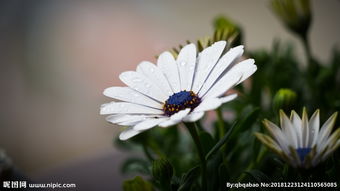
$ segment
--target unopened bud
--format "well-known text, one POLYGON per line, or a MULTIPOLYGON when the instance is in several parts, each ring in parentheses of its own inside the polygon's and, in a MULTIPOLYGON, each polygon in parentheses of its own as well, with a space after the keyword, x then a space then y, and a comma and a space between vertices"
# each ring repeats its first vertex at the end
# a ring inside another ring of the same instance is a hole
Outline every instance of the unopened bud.
POLYGON ((297 94, 293 91, 290 89, 280 89, 275 95, 273 99, 273 107, 275 111, 279 111, 277 110, 282 109, 285 111, 289 111, 294 108, 297 98, 297 94))
POLYGON ((311 14, 310 1, 308 0, 272 0, 272 7, 273 11, 284 24, 286 27, 296 34, 302 37, 302 38, 306 38, 307 33, 310 26, 311 20, 311 14))

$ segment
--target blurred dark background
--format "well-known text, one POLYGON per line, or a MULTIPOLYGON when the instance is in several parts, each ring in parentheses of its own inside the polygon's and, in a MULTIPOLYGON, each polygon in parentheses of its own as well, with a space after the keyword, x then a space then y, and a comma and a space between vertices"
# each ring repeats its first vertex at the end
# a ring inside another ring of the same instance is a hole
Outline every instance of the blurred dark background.
MULTIPOLYGON (((295 44, 299 59, 304 60, 302 47, 298 40, 284 29, 269 8, 269 1, 265 0, 254 1, 250 0, 182 1, 173 1, 161 2, 156 0, 100 1, 0 0, 0 84, 1 88, 0 99, 0 145, 20 171, 27 176, 42 183, 52 181, 77 183, 79 187, 92 186, 98 189, 121 188, 122 177, 119 172, 120 163, 126 154, 120 152, 113 147, 112 141, 120 129, 105 122, 104 117, 99 115, 99 105, 110 100, 102 95, 103 88, 121 84, 117 77, 122 71, 134 69, 141 60, 156 61, 154 56, 188 40, 194 40, 212 33, 212 19, 221 14, 232 19, 244 29, 246 51, 262 48, 269 49, 275 37, 295 44)), ((340 2, 335 0, 323 1, 312 2, 313 18, 310 37, 313 54, 321 60, 328 61, 332 48, 340 43, 340 25, 338 19, 340 15, 340 2)))

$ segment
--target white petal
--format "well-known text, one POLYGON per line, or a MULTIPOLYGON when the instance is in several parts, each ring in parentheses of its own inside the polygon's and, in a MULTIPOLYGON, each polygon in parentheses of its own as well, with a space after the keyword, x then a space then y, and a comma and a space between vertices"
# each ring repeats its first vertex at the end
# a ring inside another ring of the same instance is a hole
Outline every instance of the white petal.
POLYGON ((118 124, 127 126, 128 125, 124 122, 137 122, 142 121, 147 119, 164 118, 164 116, 160 115, 135 115, 121 114, 117 114, 115 115, 111 115, 107 117, 106 116, 106 120, 112 123, 118 123, 118 124))
POLYGON ((319 114, 319 110, 316 110, 312 116, 309 121, 309 125, 310 131, 309 130, 310 136, 309 145, 314 146, 317 140, 318 132, 319 134, 320 123, 319 114))
POLYGON ((177 124, 181 121, 175 121, 170 119, 168 120, 167 120, 159 124, 160 127, 169 127, 177 124))
POLYGON ((171 88, 168 81, 167 80, 163 73, 160 69, 150 62, 144 62, 146 61, 142 62, 137 66, 137 70, 136 71, 142 74, 148 78, 158 86, 163 92, 169 96, 173 94, 174 93, 171 88))
POLYGON ((224 55, 221 58, 217 63, 209 75, 199 92, 202 92, 202 94, 206 93, 210 88, 222 74, 231 68, 233 64, 231 63, 235 63, 238 58, 243 55, 244 50, 244 46, 242 45, 241 45, 234 48, 232 48, 224 55))
POLYGON ((126 71, 128 72, 123 72, 119 77, 121 80, 123 82, 131 88, 141 93, 157 100, 160 102, 164 102, 168 97, 168 95, 163 92, 157 85, 142 74, 132 71, 126 71))
POLYGON ((320 132, 317 139, 318 139, 317 141, 317 145, 320 145, 322 143, 326 142, 326 141, 334 126, 336 120, 337 114, 337 112, 335 113, 325 122, 321 128, 320 132))
POLYGON ((251 76, 257 70, 257 66, 253 63, 255 63, 255 60, 253 59, 248 59, 243 61, 238 64, 237 64, 229 71, 232 72, 233 68, 235 71, 233 72, 240 72, 242 73, 242 77, 238 84, 242 82, 251 76))
POLYGON ((193 77, 195 69, 196 61, 196 48, 194 44, 190 44, 185 46, 184 46, 179 53, 178 57, 177 58, 177 65, 179 72, 181 84, 181 90, 191 90, 192 80, 193 82, 193 77))
POLYGON ((211 98, 218 97, 222 96, 223 94, 233 87, 239 82, 242 77, 240 73, 233 73, 229 75, 226 75, 214 84, 214 86, 206 92, 206 94, 199 93, 198 95, 201 97, 202 97, 205 99, 211 98))
POLYGON ((134 126, 143 121, 145 120, 136 120, 134 121, 128 121, 117 123, 118 125, 123 126, 134 126))
POLYGON ((200 119, 204 116, 204 112, 193 112, 191 113, 184 118, 183 119, 184 122, 194 122, 200 119))
POLYGON ((148 119, 141 122, 134 126, 133 129, 138 131, 150 129, 150 128, 154 127, 160 123, 163 122, 167 120, 167 118, 161 118, 159 119, 148 119))
POLYGON ((290 119, 295 130, 296 135, 297 139, 298 148, 302 148, 303 147, 302 138, 302 121, 301 119, 295 111, 292 111, 291 114, 290 119))
POLYGON ((119 138, 121 140, 126 140, 142 132, 143 131, 138 131, 134 130, 131 128, 127 128, 127 129, 120 133, 119 138))
POLYGON ((279 127, 278 127, 273 123, 267 120, 264 121, 264 122, 268 128, 269 131, 275 140, 280 146, 284 152, 288 154, 290 153, 288 147, 288 143, 284 134, 279 127))
POLYGON ((188 114, 190 111, 190 109, 188 108, 184 110, 182 110, 172 115, 169 120, 163 122, 158 125, 162 127, 167 127, 175 125, 181 122, 183 118, 185 118, 188 114))
POLYGON ((101 115, 110 114, 161 114, 165 113, 161 110, 148 107, 131 103, 123 102, 110 102, 112 103, 103 104, 100 109, 100 113, 101 115))
POLYGON ((180 80, 176 62, 174 58, 171 53, 167 52, 163 52, 158 58, 157 63, 157 65, 166 77, 174 93, 175 92, 179 92, 180 90, 180 80))
POLYGON ((161 109, 163 105, 153 99, 142 94, 128 87, 111 87, 106 89, 105 89, 103 93, 106 96, 123 101, 127 102, 134 103, 151 107, 159 109, 161 109))
POLYGON ((327 150, 321 160, 324 160, 328 158, 330 154, 332 154, 336 149, 340 147, 340 140, 338 140, 332 147, 327 150))
POLYGON ((280 111, 280 124, 283 131, 287 140, 288 140, 289 144, 290 145, 294 147, 296 150, 297 146, 297 138, 294 130, 290 120, 288 118, 285 113, 281 110, 280 111))
POLYGON ((319 145, 319 153, 322 152, 323 152, 323 150, 327 148, 326 152, 324 156, 332 150, 333 150, 336 145, 339 140, 340 142, 340 128, 339 128, 335 131, 334 131, 332 135, 330 135, 328 139, 324 142, 319 145))
POLYGON ((302 138, 303 148, 305 148, 309 147, 308 142, 309 144, 309 127, 307 114, 306 109, 303 109, 302 122, 302 127, 301 125, 302 131, 302 138))
POLYGON ((237 94, 236 93, 234 94, 229 95, 219 98, 222 103, 222 104, 233 100, 236 98, 237 98, 237 94))
POLYGON ((146 115, 132 115, 122 114, 119 114, 115 115, 111 115, 106 117, 106 119, 108 122, 115 123, 119 123, 127 121, 129 121, 142 120, 146 118, 146 115))
POLYGON ((219 79, 217 81, 207 92, 204 96, 204 92, 199 92, 199 96, 208 98, 209 97, 218 97, 224 94, 227 90, 236 85, 240 83, 246 79, 256 71, 257 69, 256 65, 254 63, 256 62, 252 59, 247 59, 237 64, 219 79))
POLYGON ((176 121, 180 121, 185 117, 187 116, 190 111, 190 108, 186 108, 188 109, 182 110, 174 114, 170 117, 171 120, 176 121))
POLYGON ((199 112, 204 111, 213 110, 219 107, 222 103, 219 98, 209 98, 204 100, 195 108, 193 112, 199 112))
POLYGON ((216 63, 220 57, 226 45, 226 41, 220 41, 215 43, 209 47, 205 49, 199 54, 198 63, 196 67, 196 72, 194 78, 194 82, 192 88, 193 92, 199 92, 199 91, 203 85, 206 80, 208 76, 211 72, 216 63))

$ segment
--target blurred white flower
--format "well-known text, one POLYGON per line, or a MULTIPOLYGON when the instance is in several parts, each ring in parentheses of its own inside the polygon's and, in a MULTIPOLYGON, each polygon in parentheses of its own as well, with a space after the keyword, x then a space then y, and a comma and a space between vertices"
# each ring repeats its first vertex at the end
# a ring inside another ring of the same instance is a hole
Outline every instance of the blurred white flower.
POLYGON ((264 120, 264 124, 267 130, 269 131, 273 138, 260 133, 255 133, 256 137, 267 146, 282 157, 294 167, 305 168, 315 167, 318 164, 323 161, 340 146, 340 128, 336 129, 332 135, 331 133, 337 117, 337 112, 332 115, 320 129, 319 110, 316 110, 308 122, 308 119, 306 109, 303 109, 302 120, 295 111, 291 111, 290 120, 282 110, 280 112, 280 120, 281 128, 280 128, 268 120, 264 120))
POLYGON ((223 96, 225 92, 243 81, 253 74, 257 68, 253 59, 248 59, 241 62, 237 63, 244 51, 242 45, 231 49, 222 56, 226 45, 226 41, 219 41, 207 48, 197 55, 195 44, 188 44, 181 49, 176 60, 170 52, 163 52, 158 58, 156 65, 146 61, 140 63, 135 71, 130 71, 124 72, 118 77, 129 87, 111 87, 104 90, 104 95, 121 101, 103 104, 100 110, 100 114, 110 114, 106 119, 107 121, 124 126, 128 126, 119 136, 120 140, 125 140, 155 126, 168 127, 176 124, 182 121, 187 122, 193 122, 198 120, 203 116, 205 111, 216 109, 223 103, 230 101, 236 98, 236 94, 223 96))

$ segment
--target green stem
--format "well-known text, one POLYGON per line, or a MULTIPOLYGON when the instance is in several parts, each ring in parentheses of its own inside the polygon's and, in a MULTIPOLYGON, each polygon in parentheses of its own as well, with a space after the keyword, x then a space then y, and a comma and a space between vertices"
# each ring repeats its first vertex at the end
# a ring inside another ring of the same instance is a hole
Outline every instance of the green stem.
POLYGON ((197 130, 196 123, 184 123, 190 134, 192 138, 193 139, 197 149, 199 156, 199 157, 201 161, 202 179, 202 189, 203 191, 207 190, 207 176, 206 178, 207 170, 207 164, 204 153, 203 149, 202 144, 198 135, 197 130))
MULTIPOLYGON (((311 52, 309 40, 307 35, 305 35, 301 37, 303 46, 305 50, 307 58, 307 74, 310 79, 310 80, 314 81, 315 80, 315 76, 318 70, 318 66, 316 61, 315 61, 311 52)), ((311 88, 313 88, 312 86, 311 88)))
POLYGON ((302 37, 302 42, 306 53, 307 59, 307 60, 309 63, 310 65, 312 61, 313 60, 311 52, 310 45, 307 35, 306 35, 302 37))
POLYGON ((142 145, 144 153, 148 159, 152 162, 154 160, 146 145, 147 144, 144 144, 142 145))
POLYGON ((223 137, 225 133, 224 122, 221 108, 217 108, 219 109, 216 109, 217 116, 218 118, 218 122, 217 120, 218 125, 219 137, 221 138, 223 137))
MULTIPOLYGON (((302 39, 302 43, 304 47, 306 53, 307 59, 307 65, 308 63, 305 73, 307 81, 307 86, 310 95, 314 95, 314 100, 318 100, 316 96, 317 96, 319 92, 315 90, 317 90, 317 88, 315 86, 315 77, 316 77, 318 73, 319 67, 316 61, 313 57, 311 52, 310 45, 307 35, 303 35, 301 39, 302 39)), ((309 101, 309 103, 313 104, 313 99, 312 97, 308 97, 309 101)))

